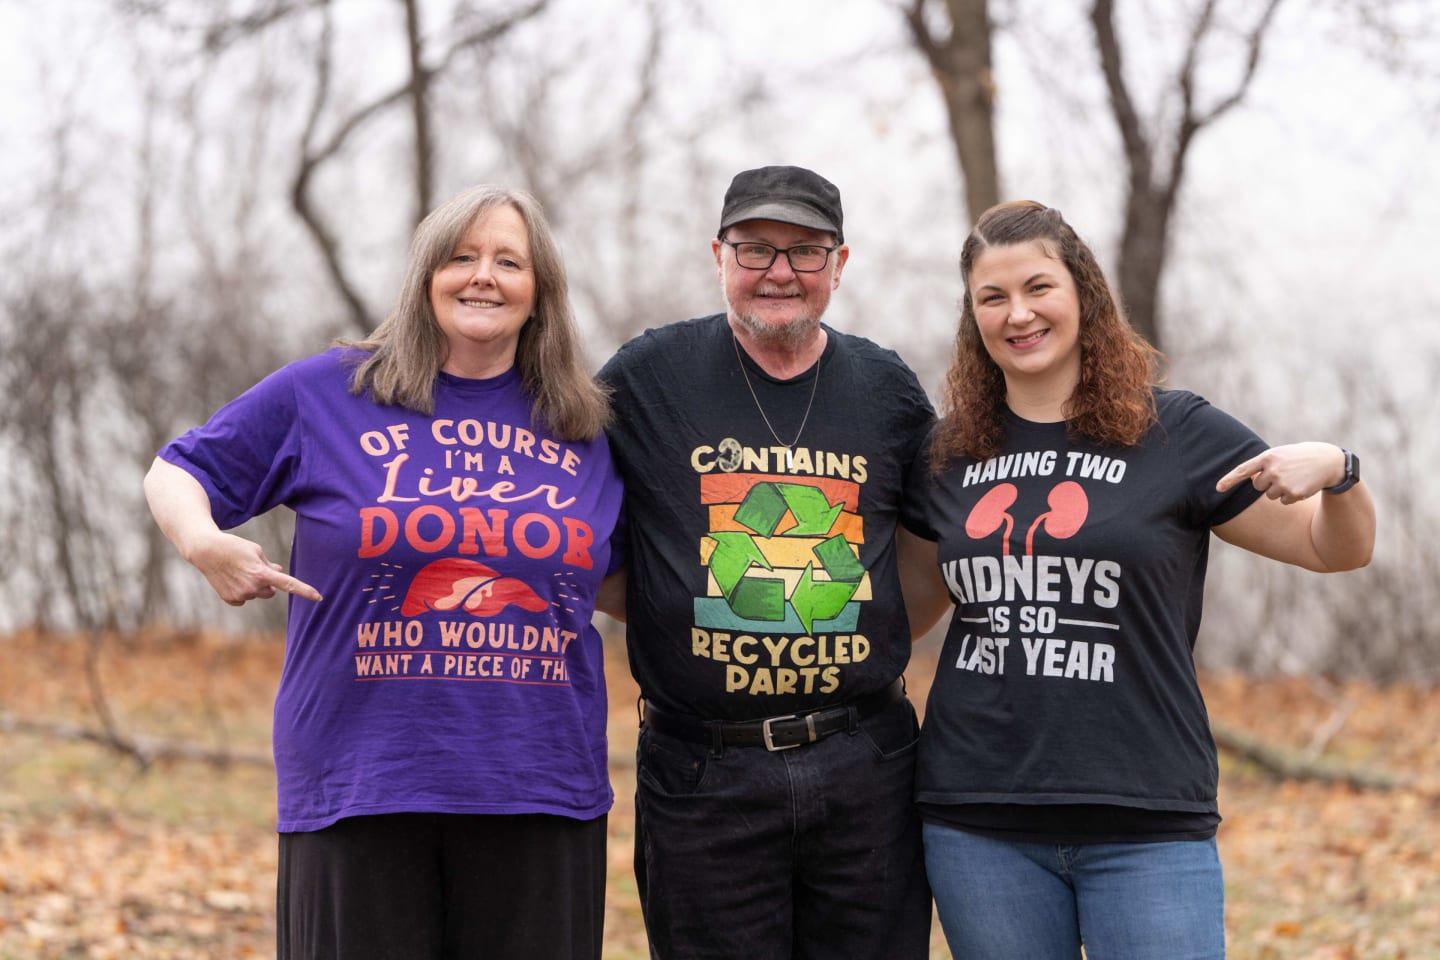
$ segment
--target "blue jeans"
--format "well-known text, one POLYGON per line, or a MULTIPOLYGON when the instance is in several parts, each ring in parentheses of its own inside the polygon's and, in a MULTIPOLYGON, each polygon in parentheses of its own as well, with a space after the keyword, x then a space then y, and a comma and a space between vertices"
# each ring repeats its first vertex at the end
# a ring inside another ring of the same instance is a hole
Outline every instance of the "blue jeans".
POLYGON ((923 825, 926 864, 943 930, 955 960, 1079 960, 1082 942, 1087 960, 1224 960, 1223 874, 1214 839, 1172 842, 1059 845, 998 840, 928 821, 923 825))
POLYGON ((919 819, 912 801, 917 724, 911 703, 901 699, 856 727, 802 747, 773 753, 756 746, 727 746, 719 751, 642 728, 637 754, 635 870, 652 956, 658 960, 926 960, 932 908, 925 878, 919 819))

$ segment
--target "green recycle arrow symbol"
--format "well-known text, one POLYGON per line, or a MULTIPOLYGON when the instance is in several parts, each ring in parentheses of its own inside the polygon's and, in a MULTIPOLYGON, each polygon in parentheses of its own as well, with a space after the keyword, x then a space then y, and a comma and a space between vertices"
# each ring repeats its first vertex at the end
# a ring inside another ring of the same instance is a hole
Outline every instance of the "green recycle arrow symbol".
POLYGON ((833 581, 853 581, 858 585, 864 574, 864 568, 843 535, 837 535, 816 546, 812 551, 833 581))
MULTIPOLYGON (((737 615, 751 620, 780 621, 786 619, 786 600, 783 580, 746 576, 753 564, 772 571, 772 567, 749 534, 737 531, 711 531, 710 536, 717 543, 708 563, 729 606, 737 615)), ((735 519, 761 536, 773 536, 788 511, 797 523, 781 536, 813 536, 827 534, 843 509, 843 503, 831 505, 821 489, 803 484, 765 482, 754 486, 736 511, 735 519)), ((833 619, 855 595, 865 571, 843 535, 836 535, 819 544, 811 551, 830 580, 815 580, 813 563, 807 565, 788 601, 809 633, 816 620, 833 619)))
POLYGON ((784 536, 814 536, 827 534, 843 509, 843 503, 831 505, 823 492, 816 487, 798 484, 778 484, 781 494, 797 522, 796 526, 785 532, 784 536))
POLYGON ((749 534, 736 531, 720 531, 709 534, 718 544, 710 559, 710 568, 730 607, 738 615, 749 620, 780 621, 785 619, 785 586, 783 580, 745 576, 751 566, 757 564, 766 569, 773 569, 749 534))
POLYGON ((796 526, 784 532, 783 536, 814 536, 827 534, 843 509, 843 503, 831 505, 823 492, 815 487, 802 484, 766 482, 755 484, 737 509, 735 515, 736 521, 763 536, 772 536, 787 512, 795 517, 796 526))
POLYGON ((733 597, 736 588, 752 564, 757 564, 769 570, 771 566, 749 534, 733 531, 710 532, 711 536, 718 544, 710 559, 709 565, 724 596, 733 603, 733 597))
POLYGON ((790 598, 790 602, 808 632, 813 632, 813 621, 832 619, 837 616, 857 591, 864 574, 864 569, 843 537, 837 535, 819 545, 812 551, 831 578, 828 582, 813 579, 813 564, 807 566, 790 598))
POLYGON ((832 619, 841 612, 858 588, 859 582, 827 581, 815 581, 812 576, 813 565, 808 564, 790 598, 790 603, 803 623, 807 633, 813 632, 813 621, 832 619))

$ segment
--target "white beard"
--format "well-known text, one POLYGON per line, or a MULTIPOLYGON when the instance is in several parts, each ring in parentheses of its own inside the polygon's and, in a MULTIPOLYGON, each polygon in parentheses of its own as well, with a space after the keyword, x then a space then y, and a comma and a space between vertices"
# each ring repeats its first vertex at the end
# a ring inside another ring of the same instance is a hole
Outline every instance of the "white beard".
POLYGON ((777 326, 763 322, 751 314, 742 313, 734 308, 727 297, 727 309, 730 320, 757 343, 765 347, 786 352, 793 352, 809 343, 819 331, 820 319, 818 315, 805 314, 782 326, 777 326))

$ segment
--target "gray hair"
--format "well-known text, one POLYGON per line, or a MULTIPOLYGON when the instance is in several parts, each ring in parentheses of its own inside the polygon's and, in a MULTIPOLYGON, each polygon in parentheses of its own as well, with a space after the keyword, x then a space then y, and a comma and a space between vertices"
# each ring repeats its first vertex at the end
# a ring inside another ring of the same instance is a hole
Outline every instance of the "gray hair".
POLYGON ((399 405, 424 414, 434 413, 434 382, 448 355, 448 342, 433 312, 430 290, 435 271, 446 262, 475 219, 495 207, 508 205, 519 213, 527 229, 536 284, 534 313, 521 329, 515 361, 532 402, 532 424, 543 424, 563 440, 591 440, 603 429, 609 414, 607 394, 585 370, 570 302, 564 264, 541 206, 529 192, 479 184, 461 192, 434 209, 415 230, 397 304, 384 321, 365 340, 340 342, 371 354, 357 365, 351 388, 356 395, 368 390, 375 403, 399 405))

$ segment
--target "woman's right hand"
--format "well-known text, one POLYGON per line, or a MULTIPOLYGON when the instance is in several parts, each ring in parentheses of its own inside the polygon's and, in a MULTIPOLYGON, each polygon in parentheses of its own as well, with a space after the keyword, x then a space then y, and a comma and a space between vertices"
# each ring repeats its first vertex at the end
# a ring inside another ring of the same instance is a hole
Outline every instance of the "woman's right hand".
POLYGON ((162 532, 188 562, 197 568, 226 603, 237 607, 252 599, 269 599, 279 591, 318 602, 323 598, 314 587, 285 573, 281 567, 267 558, 259 545, 241 537, 221 531, 212 518, 208 495, 198 481, 179 467, 157 458, 145 478, 144 485, 147 502, 162 532))
POLYGON ((192 539, 185 558, 202 573, 215 591, 228 605, 239 606, 252 599, 269 599, 282 592, 318 602, 323 598, 314 587, 286 573, 280 565, 268 559, 259 544, 235 535, 217 530, 192 539))

